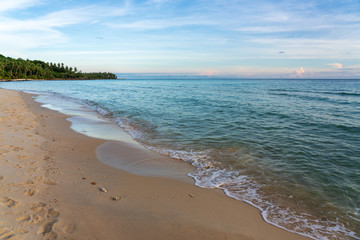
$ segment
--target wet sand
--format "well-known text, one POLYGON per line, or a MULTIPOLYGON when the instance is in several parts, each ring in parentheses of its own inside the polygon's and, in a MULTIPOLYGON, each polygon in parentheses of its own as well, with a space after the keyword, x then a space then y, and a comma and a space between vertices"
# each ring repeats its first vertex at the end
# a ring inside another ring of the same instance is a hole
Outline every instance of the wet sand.
POLYGON ((257 209, 245 203, 229 198, 220 190, 196 188, 190 178, 184 177, 182 172, 192 168, 172 159, 148 152, 138 146, 125 142, 107 141, 86 136, 72 130, 66 116, 41 107, 39 103, 34 102, 31 95, 0 89, 0 239, 165 239, 308 239, 299 235, 291 233, 266 223, 257 209), (109 166, 113 162, 122 166, 126 171, 109 166), (174 173, 179 174, 171 178, 174 173))

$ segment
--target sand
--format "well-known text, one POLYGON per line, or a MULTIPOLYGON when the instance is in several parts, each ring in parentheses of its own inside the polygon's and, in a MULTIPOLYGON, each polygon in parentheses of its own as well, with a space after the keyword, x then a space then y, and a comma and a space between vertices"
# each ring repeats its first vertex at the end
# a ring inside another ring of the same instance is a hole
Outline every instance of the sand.
MULTIPOLYGON (((183 239, 306 239, 305 237, 283 230, 265 222, 257 209, 243 202, 229 198, 219 190, 197 188, 190 178, 177 176, 171 179, 172 166, 178 166, 178 160, 161 158, 157 161, 157 156, 146 153, 127 143, 101 140, 82 135, 70 129, 70 122, 66 120, 67 116, 41 107, 30 95, 13 91, 0 89, 0 239, 142 239, 183 239), (130 166, 126 171, 110 166, 117 154, 125 166, 130 166), (135 164, 129 165, 129 158, 143 163, 137 172, 135 164), (101 157, 111 156, 109 166, 97 159, 101 157), (146 172, 147 167, 151 170, 149 176, 138 175, 146 172), (163 166, 170 166, 169 170, 165 171, 163 166), (151 161, 141 161, 141 159, 151 159, 151 161), (159 169, 159 163, 164 164, 159 169), (159 172, 165 172, 163 177, 159 172)), ((192 168, 188 166, 180 169, 192 168)))

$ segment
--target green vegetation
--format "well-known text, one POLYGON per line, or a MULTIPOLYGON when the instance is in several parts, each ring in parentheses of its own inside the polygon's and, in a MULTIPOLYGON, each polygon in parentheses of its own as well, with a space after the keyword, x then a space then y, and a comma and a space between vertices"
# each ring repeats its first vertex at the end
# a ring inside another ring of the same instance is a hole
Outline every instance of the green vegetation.
POLYGON ((38 60, 24 60, 20 58, 16 59, 4 56, 0 54, 0 79, 46 79, 50 80, 55 79, 77 79, 81 80, 92 79, 116 79, 117 77, 115 74, 106 72, 92 73, 82 73, 81 71, 77 71, 76 67, 74 68, 66 66, 62 63, 46 63, 42 61, 38 60))

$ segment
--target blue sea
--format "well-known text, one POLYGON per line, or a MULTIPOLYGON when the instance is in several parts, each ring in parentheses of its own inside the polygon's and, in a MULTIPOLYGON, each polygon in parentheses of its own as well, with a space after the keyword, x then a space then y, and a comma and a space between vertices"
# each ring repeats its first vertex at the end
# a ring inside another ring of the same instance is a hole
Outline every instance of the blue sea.
POLYGON ((84 105, 106 118, 116 123, 137 141, 149 149, 188 162, 197 169, 189 174, 200 187, 222 189, 230 197, 247 202, 260 209, 263 216, 266 221, 279 227, 316 239, 360 239, 360 80, 277 80, 215 79, 180 79, 151 77, 144 79, 139 77, 135 79, 117 80, 70 81, 44 81, 0 83, 0 87, 36 93, 46 99, 61 98, 84 105))

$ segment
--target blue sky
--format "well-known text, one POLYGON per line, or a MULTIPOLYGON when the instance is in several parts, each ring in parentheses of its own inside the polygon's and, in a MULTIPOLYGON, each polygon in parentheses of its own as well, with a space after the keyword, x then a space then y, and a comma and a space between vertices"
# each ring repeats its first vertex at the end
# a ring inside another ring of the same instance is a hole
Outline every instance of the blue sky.
POLYGON ((62 62, 70 66, 75 66, 84 71, 108 71, 120 73, 152 73, 244 77, 307 78, 360 78, 360 1, 356 0, 334 1, 330 0, 287 1, 199 0, 186 1, 182 0, 118 0, 99 0, 0 0, 0 54, 7 56, 42 60, 52 62, 62 62))

